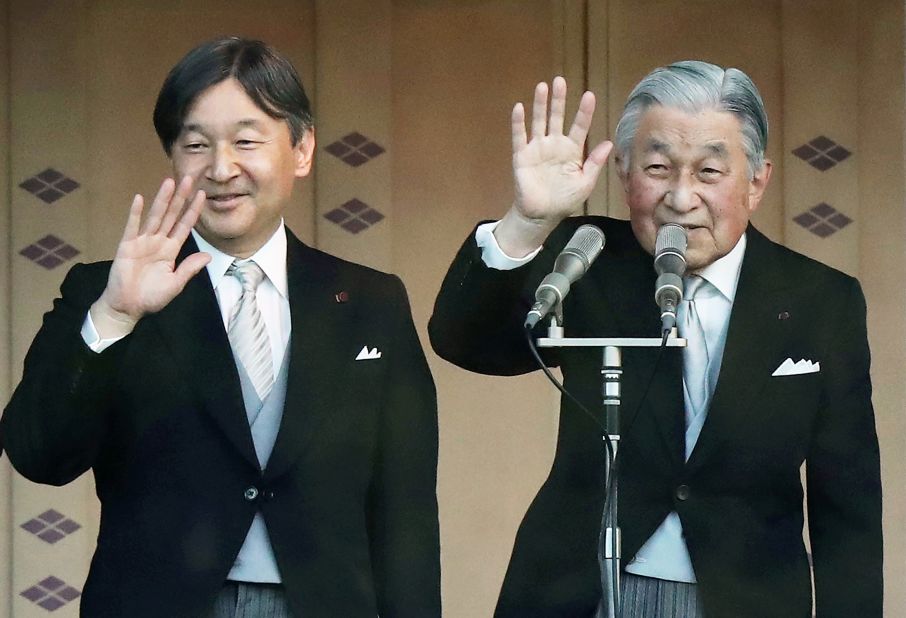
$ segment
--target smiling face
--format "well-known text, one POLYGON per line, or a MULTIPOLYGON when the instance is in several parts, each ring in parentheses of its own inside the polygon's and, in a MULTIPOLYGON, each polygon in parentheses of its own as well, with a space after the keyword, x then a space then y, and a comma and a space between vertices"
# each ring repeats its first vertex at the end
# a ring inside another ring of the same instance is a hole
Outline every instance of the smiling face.
POLYGON ((283 212, 291 198, 295 180, 310 173, 315 134, 310 130, 293 146, 289 127, 284 120, 271 117, 255 104, 235 79, 229 78, 203 91, 190 107, 172 151, 171 160, 177 182, 185 176, 192 176, 195 188, 205 191, 208 200, 194 228, 203 238, 222 251, 236 257, 249 257, 265 243, 278 227, 283 212))
POLYGON ((686 257, 689 270, 703 268, 731 251, 745 231, 750 216, 759 205, 770 176, 770 161, 750 179, 747 159, 742 143, 739 120, 731 113, 711 109, 691 114, 675 108, 653 106, 642 114, 632 145, 627 171, 621 175, 634 234, 646 251, 653 254, 658 227, 666 223, 677 223, 687 228, 690 237, 686 257))

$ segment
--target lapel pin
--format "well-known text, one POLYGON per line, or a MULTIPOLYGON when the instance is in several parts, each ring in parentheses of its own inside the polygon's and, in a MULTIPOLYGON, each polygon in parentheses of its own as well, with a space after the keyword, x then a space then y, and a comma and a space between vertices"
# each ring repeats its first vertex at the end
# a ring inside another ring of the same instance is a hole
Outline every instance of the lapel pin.
POLYGON ((338 303, 346 303, 349 299, 349 295, 347 291, 341 291, 335 294, 335 301, 338 303))
POLYGON ((778 316, 778 320, 782 320, 780 321, 786 320, 790 318, 790 313, 786 311, 781 311, 778 316))

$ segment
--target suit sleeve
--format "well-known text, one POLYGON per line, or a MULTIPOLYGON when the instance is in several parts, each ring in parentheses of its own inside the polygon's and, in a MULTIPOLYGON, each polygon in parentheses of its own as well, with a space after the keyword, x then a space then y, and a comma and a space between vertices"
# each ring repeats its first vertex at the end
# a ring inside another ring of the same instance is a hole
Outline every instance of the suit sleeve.
MULTIPOLYGON (((537 257, 527 264, 511 270, 499 270, 488 267, 483 261, 473 233, 464 242, 448 271, 440 289, 428 327, 431 344, 436 353, 446 360, 467 370, 490 375, 518 375, 536 370, 538 366, 528 347, 523 328, 524 319, 534 301, 534 290, 545 274, 551 270, 557 251, 549 248, 564 245, 562 225, 553 234, 537 257)), ((556 365, 556 356, 548 352, 543 356, 547 365, 556 365)), ((535 334, 540 334, 545 326, 538 325, 535 334)))
POLYGON ((387 385, 382 404, 380 433, 370 496, 372 559, 377 589, 379 615, 388 618, 439 618, 441 613, 438 508, 436 494, 438 443, 437 403, 435 385, 414 325, 406 292, 401 281, 394 276, 392 314, 396 319, 387 385))
POLYGON ((90 305, 98 298, 106 282, 106 269, 99 265, 75 265, 67 275, 61 287, 61 297, 55 300, 51 311, 44 315, 43 323, 26 356, 23 376, 0 420, 0 439, 15 469, 31 481, 61 486, 76 478, 93 465, 103 443, 107 425, 109 395, 116 373, 117 360, 122 348, 122 342, 99 355, 91 351, 81 338, 80 329, 90 305))
POLYGON ((809 527, 814 569, 817 616, 880 618, 882 614, 883 577, 882 569, 881 498, 879 451, 871 400, 870 357, 867 338, 865 300, 858 282, 853 280, 846 302, 839 303, 839 313, 835 322, 829 325, 833 336, 829 349, 821 360, 822 371, 827 371, 825 404, 818 417, 806 465, 809 527))

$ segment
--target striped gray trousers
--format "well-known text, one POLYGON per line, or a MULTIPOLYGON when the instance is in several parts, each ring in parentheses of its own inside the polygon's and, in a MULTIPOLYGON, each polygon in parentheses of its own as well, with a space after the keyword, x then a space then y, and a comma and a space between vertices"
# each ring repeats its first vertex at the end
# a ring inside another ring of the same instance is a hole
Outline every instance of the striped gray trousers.
MULTIPOLYGON (((704 618, 697 592, 697 586, 692 584, 639 576, 622 571, 621 580, 622 612, 619 618, 704 618)), ((597 618, 603 618, 608 615, 605 607, 598 606, 597 618)))
POLYGON ((214 607, 208 618, 292 618, 282 584, 261 584, 227 581, 215 601, 214 607))

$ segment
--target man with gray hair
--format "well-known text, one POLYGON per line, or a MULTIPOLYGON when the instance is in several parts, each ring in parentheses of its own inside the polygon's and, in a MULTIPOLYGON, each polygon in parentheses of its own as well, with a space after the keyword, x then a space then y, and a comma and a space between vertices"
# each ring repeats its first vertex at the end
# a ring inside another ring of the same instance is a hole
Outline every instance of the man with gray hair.
MULTIPOLYGON (((501 221, 481 224, 460 249, 439 293, 429 330, 434 349, 447 360, 480 374, 513 375, 538 369, 521 328, 537 286, 579 224, 594 223, 607 234, 606 248, 563 303, 568 335, 576 337, 651 337, 659 334, 662 314, 652 299, 656 276, 651 258, 660 226, 677 223, 688 232, 685 296, 678 309, 679 334, 690 342, 685 350, 623 349, 623 429, 619 455, 619 524, 622 530, 622 617, 792 617, 821 616, 882 616, 882 554, 879 455, 872 405, 864 298, 857 280, 770 241, 749 223, 770 180, 772 165, 765 157, 768 125, 760 94, 745 72, 690 60, 654 70, 632 90, 616 131, 615 157, 631 220, 573 216, 590 193, 614 145, 607 141, 582 154, 596 102, 586 91, 572 126, 564 133, 566 83, 555 77, 548 111, 548 84, 536 86, 528 136, 522 103, 512 113, 515 201, 501 221), (809 548, 804 544, 802 465, 806 470, 809 548)), ((592 616, 604 606, 597 549, 604 501, 602 419, 588 418, 570 398, 562 399, 557 451, 551 472, 522 522, 496 611, 498 617, 592 616)), ((562 368, 566 389, 595 414, 601 414, 598 352, 543 351, 545 364, 562 368)))

